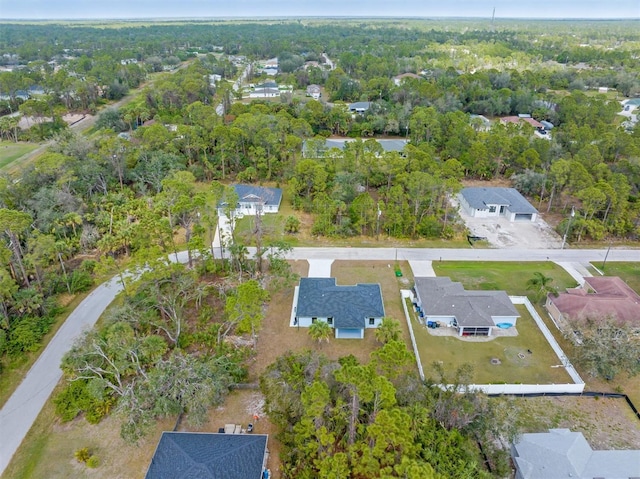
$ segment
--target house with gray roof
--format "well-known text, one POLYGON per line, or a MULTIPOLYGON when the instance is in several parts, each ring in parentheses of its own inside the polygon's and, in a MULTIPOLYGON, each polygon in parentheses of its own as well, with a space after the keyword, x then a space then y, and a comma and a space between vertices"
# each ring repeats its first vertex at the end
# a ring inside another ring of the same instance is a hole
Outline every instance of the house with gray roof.
POLYGON ((568 429, 551 429, 546 433, 533 433, 523 434, 518 442, 512 445, 511 452, 513 463, 516 469, 515 479, 636 479, 640 477, 640 450, 593 450, 582 434, 578 432, 573 432, 568 429))
POLYGON ((348 108, 350 112, 354 113, 363 114, 371 108, 372 102, 357 102, 349 104, 348 108))
POLYGON ((163 432, 144 479, 262 479, 266 463, 268 435, 259 434, 231 434, 209 433, 173 432, 163 432))
POLYGON ((431 321, 438 322, 457 329, 459 336, 491 336, 493 329, 499 325, 505 325, 515 326, 519 314, 505 291, 471 291, 465 290, 461 283, 453 282, 447 277, 416 277, 414 288, 419 309, 423 316, 425 322, 431 321))
MULTIPOLYGON (((237 216, 245 215, 253 215, 267 213, 277 213, 282 199, 282 190, 279 188, 273 188, 241 184, 237 184, 232 186, 239 199, 233 213, 237 216)), ((228 203, 224 200, 218 204, 218 215, 225 215, 228 208, 228 203)))
POLYGON ((378 328, 385 314, 380 285, 376 284, 359 284, 347 286, 337 285, 335 278, 301 278, 294 297, 294 327, 308 327, 317 321, 323 321, 330 325, 335 331, 335 337, 339 339, 363 339, 365 328, 378 328))
POLYGON ((537 218, 538 211, 514 188, 494 187, 470 187, 462 189, 458 196, 461 206, 468 216, 481 218, 503 216, 512 222, 517 221, 525 221, 534 222, 537 218))
POLYGON ((332 138, 326 139, 312 139, 304 142, 302 151, 304 158, 321 158, 325 156, 333 149, 344 151, 347 146, 351 143, 358 141, 365 143, 371 141, 376 142, 381 148, 383 152, 394 152, 403 153, 405 147, 409 142, 405 139, 354 139, 332 138))

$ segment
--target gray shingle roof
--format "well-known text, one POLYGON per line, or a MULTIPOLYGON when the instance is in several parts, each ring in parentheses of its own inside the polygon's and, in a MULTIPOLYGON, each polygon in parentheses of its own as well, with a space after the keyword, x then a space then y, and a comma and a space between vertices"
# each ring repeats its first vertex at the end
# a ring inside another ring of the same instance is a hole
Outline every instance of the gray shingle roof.
POLYGON ((268 435, 252 434, 227 434, 205 433, 164 432, 163 433, 146 475, 146 479, 260 479, 262 475, 262 470, 268 435))
MULTIPOLYGON (((280 204, 282 197, 282 190, 279 188, 272 188, 240 184, 233 185, 240 202, 253 202, 262 201, 266 205, 278 206, 280 204)), ((225 204, 220 202, 219 206, 223 206, 225 204)))
POLYGON ((384 316, 384 308, 379 284, 357 284, 353 286, 337 286, 335 278, 301 278, 299 288, 296 314, 300 317, 330 317, 334 318, 333 324, 335 328, 365 328, 365 318, 373 317, 380 318, 384 316))
POLYGON ((415 288, 420 298, 425 316, 454 316, 459 326, 466 327, 482 327, 495 326, 492 316, 520 316, 505 291, 465 291, 461 283, 453 282, 447 277, 416 277, 415 282, 415 288))
POLYGON ((371 107, 371 102, 357 102, 349 104, 349 110, 367 110, 371 107))
POLYGON ((512 455, 517 468, 524 479, 551 479, 572 477, 576 479, 591 479, 599 477, 613 479, 625 479, 640 476, 640 451, 636 450, 613 451, 593 451, 582 434, 565 429, 552 429, 547 433, 537 433, 523 434, 520 440, 512 447, 512 455))
POLYGON ((509 210, 514 213, 523 213, 528 214, 538 212, 516 189, 512 188, 492 187, 493 188, 473 187, 462 189, 461 194, 472 208, 477 209, 487 209, 489 205, 503 205, 508 206, 509 210))

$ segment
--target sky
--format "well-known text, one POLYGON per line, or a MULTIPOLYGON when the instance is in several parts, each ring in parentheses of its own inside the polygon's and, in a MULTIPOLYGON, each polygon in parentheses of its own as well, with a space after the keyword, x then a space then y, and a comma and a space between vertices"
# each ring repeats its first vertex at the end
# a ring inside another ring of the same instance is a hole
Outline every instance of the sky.
POLYGON ((491 0, 184 0, 0 0, 0 19, 112 19, 159 18, 288 17, 334 17, 338 16, 377 17, 479 17, 490 18, 494 9, 496 18, 640 18, 640 0, 557 0, 553 1, 491 0))

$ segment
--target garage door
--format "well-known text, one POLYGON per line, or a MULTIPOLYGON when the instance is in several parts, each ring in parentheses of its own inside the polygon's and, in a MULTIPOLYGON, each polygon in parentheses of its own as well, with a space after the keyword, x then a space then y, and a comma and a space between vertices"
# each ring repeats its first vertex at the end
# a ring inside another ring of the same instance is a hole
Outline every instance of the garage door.
POLYGON ((515 214, 515 221, 531 221, 532 219, 532 214, 515 214))
POLYGON ((336 329, 336 338, 343 339, 363 339, 363 329, 336 329))

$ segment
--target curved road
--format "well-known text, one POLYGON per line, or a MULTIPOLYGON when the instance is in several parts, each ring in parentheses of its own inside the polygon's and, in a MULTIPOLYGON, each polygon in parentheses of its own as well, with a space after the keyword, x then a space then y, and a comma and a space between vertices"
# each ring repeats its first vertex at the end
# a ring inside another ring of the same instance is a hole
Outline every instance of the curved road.
MULTIPOLYGON (((62 376, 60 365, 63 356, 82 333, 93 326, 103 312, 122 289, 121 283, 114 278, 98 287, 72 312, 26 375, 22 382, 0 411, 0 476, 3 472, 62 376)), ((380 260, 436 261, 441 260, 490 261, 544 261, 585 263, 594 262, 598 266, 605 258, 608 249, 586 250, 449 249, 375 248, 296 248, 287 255, 288 259, 380 260)), ((640 261, 640 250, 620 249, 610 249, 607 261, 640 261)), ((181 252, 173 259, 186 263, 186 252, 181 252)))

